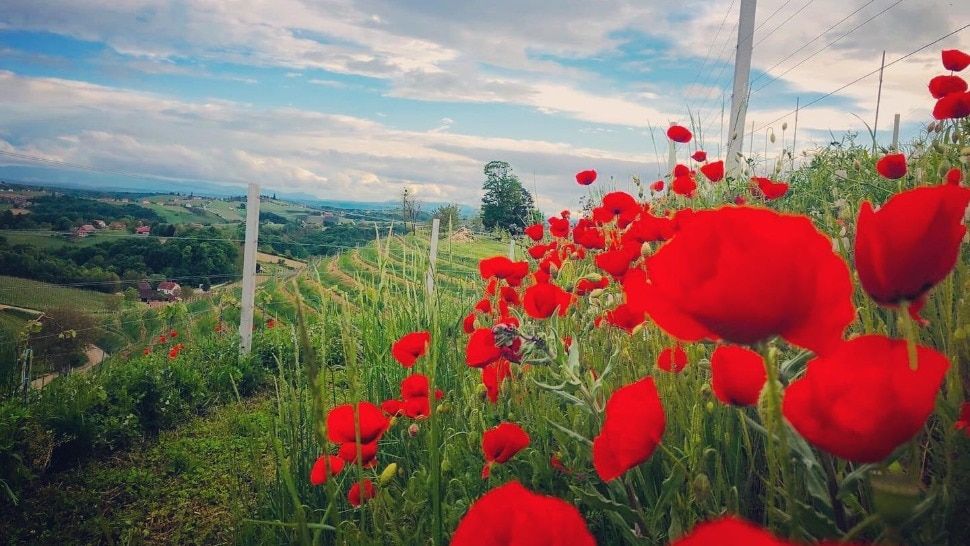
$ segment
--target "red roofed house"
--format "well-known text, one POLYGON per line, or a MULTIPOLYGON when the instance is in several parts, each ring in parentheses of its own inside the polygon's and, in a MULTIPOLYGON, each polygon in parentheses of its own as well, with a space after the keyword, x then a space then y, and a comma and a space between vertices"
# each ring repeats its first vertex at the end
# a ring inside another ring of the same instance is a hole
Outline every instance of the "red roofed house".
POLYGON ((145 235, 147 236, 150 232, 150 227, 148 226, 140 226, 136 228, 135 233, 138 235, 145 235))
POLYGON ((178 298, 181 294, 181 288, 179 284, 172 281, 163 281, 157 286, 157 291, 170 297, 171 298, 178 298))

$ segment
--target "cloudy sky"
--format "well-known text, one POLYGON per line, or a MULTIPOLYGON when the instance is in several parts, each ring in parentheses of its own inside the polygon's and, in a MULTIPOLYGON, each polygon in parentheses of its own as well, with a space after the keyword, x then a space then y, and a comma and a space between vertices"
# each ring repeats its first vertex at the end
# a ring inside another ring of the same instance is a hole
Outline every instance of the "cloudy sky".
MULTIPOLYGON (((480 202, 483 163, 495 159, 508 160, 547 212, 574 204, 582 192, 571 179, 574 172, 592 167, 624 188, 634 174, 652 181, 659 173, 651 131, 663 148, 663 128, 673 121, 689 123, 689 111, 703 126, 703 146, 714 156, 719 152, 722 100, 729 101, 739 0, 492 0, 488 2, 421 0, 4 0, 0 16, 0 152, 0 174, 18 162, 10 153, 89 167, 156 177, 238 184, 256 180, 271 188, 336 199, 387 200, 409 185, 426 201, 480 202)), ((761 0, 757 8, 750 121, 756 122, 755 152, 763 156, 766 130, 777 134, 767 156, 775 157, 782 147, 782 122, 789 122, 784 140, 790 147, 796 98, 806 104, 877 68, 883 49, 889 62, 970 23, 970 2, 925 0, 761 0)), ((924 82, 941 71, 939 49, 970 49, 968 28, 886 69, 879 138, 888 143, 893 113, 901 113, 905 135, 915 135, 933 107, 924 82)), ((873 75, 799 113, 799 148, 821 145, 849 130, 863 133, 874 116, 877 79, 873 75)))

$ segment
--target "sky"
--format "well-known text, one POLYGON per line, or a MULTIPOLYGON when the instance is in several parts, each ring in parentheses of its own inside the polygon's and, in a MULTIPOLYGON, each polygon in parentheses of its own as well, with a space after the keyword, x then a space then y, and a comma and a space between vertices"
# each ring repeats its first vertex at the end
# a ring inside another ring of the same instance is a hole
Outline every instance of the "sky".
MULTIPOLYGON (((386 201, 410 186, 423 201, 479 205, 485 162, 507 160, 546 213, 575 207, 586 190, 575 185, 573 174, 595 168, 604 187, 629 189, 634 175, 647 182, 659 177, 666 154, 665 128, 672 122, 701 126, 698 142, 713 157, 722 156, 722 103, 730 105, 739 0, 493 0, 486 2, 431 0, 4 0, 0 16, 0 153, 0 176, 45 163, 14 158, 11 154, 149 179, 239 185, 254 181, 274 190, 333 199, 386 201)), ((878 68, 883 49, 888 63, 970 23, 970 2, 927 0, 759 0, 757 10, 748 126, 755 122, 753 154, 771 166, 784 146, 791 148, 796 100, 805 105, 878 68)), ((970 28, 887 67, 883 80, 878 140, 888 146, 894 112, 902 116, 904 141, 926 127, 933 106, 925 82, 942 71, 940 49, 970 49, 970 28)), ((799 111, 797 151, 810 150, 855 131, 864 143, 875 116, 878 76, 870 76, 799 111)), ((70 176, 71 170, 48 170, 49 176, 70 176)), ((681 146, 678 155, 684 161, 691 150, 681 146)))

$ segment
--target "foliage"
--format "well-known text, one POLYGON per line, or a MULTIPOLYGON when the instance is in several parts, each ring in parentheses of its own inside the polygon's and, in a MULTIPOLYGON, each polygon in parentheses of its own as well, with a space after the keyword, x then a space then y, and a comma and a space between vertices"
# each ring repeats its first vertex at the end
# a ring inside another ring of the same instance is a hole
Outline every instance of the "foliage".
POLYGON ((485 165, 484 172, 486 179, 483 186, 485 192, 482 199, 481 216, 483 224, 486 229, 501 229, 516 234, 521 233, 524 227, 535 221, 536 214, 532 195, 524 188, 508 163, 501 161, 491 161, 485 165))
POLYGON ((97 220, 104 220, 105 222, 142 220, 149 223, 163 220, 156 212, 142 206, 133 204, 114 204, 88 198, 70 195, 45 195, 31 199, 30 215, 14 215, 9 211, 0 212, 0 229, 53 229, 64 230, 97 220))

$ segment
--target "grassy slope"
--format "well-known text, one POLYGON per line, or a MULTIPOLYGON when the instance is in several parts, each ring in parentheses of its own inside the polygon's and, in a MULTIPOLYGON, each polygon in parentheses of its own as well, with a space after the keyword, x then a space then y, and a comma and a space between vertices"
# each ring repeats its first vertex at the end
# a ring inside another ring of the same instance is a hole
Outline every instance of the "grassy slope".
POLYGON ((96 313, 111 309, 113 304, 120 298, 104 293, 68 287, 63 287, 32 280, 6 276, 0 276, 0 304, 4 304, 32 309, 45 310, 60 306, 68 305, 96 313))
POLYGON ((0 521, 0 534, 13 544, 230 544, 235 542, 241 518, 252 512, 259 485, 272 478, 265 432, 270 425, 269 410, 272 401, 262 397, 221 408, 209 417, 195 419, 174 431, 162 433, 156 441, 110 459, 92 462, 80 468, 57 474, 38 486, 24 500, 26 518, 18 521, 0 521))

